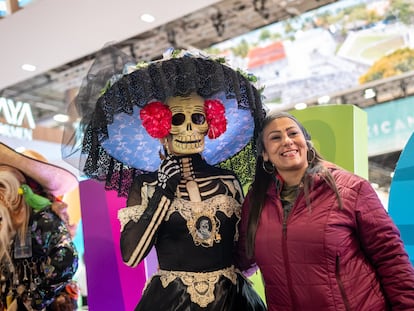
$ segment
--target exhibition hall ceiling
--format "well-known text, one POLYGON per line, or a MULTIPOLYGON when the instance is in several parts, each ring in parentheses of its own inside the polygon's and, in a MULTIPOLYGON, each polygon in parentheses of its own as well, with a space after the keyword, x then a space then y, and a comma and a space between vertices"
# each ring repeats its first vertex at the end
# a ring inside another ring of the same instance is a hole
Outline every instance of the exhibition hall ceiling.
MULTIPOLYGON (((146 61, 159 57, 168 47, 205 49, 213 45, 280 21, 286 20, 317 8, 340 1, 329 0, 180 0, 172 3, 164 0, 139 1, 133 0, 105 1, 93 0, 34 0, 31 4, 11 15, 0 19, 0 29, 2 44, 0 55, 0 66, 2 70, 0 77, 0 96, 18 102, 29 103, 37 125, 52 128, 58 128, 62 125, 52 119, 58 113, 65 113, 69 102, 75 96, 97 53, 107 44, 112 43, 138 61, 146 61), (30 63, 36 66, 37 70, 33 72, 22 71, 20 66, 25 63, 30 63), (156 19, 151 23, 143 22, 140 18, 143 13, 152 14, 156 19)), ((390 175, 399 156, 399 152, 385 155, 380 155, 370 160, 370 178, 384 188, 392 181, 390 175)), ((392 78, 384 82, 376 88, 382 88, 387 95, 402 89, 401 85, 414 87, 414 75, 410 72, 407 76, 392 78)), ((359 88, 336 94, 338 100, 355 103, 364 108, 358 101, 364 98, 359 88)))
POLYGON ((49 127, 58 126, 52 119, 52 115, 66 111, 67 104, 75 94, 93 61, 96 52, 110 42, 115 43, 119 48, 139 61, 153 59, 170 47, 205 49, 214 44, 243 34, 272 23, 290 18, 336 1, 328 0, 226 0, 222 1, 204 0, 181 0, 167 6, 165 0, 139 1, 129 0, 104 2, 96 0, 83 1, 79 0, 68 1, 46 0, 38 0, 12 15, 0 20, 0 32, 2 36, 2 54, 0 58, 0 64, 3 73, 0 77, 0 97, 30 103, 37 124, 49 127), (39 69, 33 73, 21 71, 20 66, 24 63, 32 63, 39 69), (154 23, 145 23, 140 20, 140 16, 145 13, 151 13, 155 18, 154 23))

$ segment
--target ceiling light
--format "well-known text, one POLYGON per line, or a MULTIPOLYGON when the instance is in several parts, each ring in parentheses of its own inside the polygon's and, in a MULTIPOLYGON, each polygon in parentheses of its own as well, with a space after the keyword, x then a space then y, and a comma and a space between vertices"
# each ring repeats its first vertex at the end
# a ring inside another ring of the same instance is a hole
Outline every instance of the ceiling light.
POLYGON ((297 110, 302 110, 306 108, 307 108, 307 104, 305 103, 297 103, 299 104, 295 104, 294 108, 297 110))
POLYGON ((321 105, 329 103, 330 99, 330 96, 327 95, 319 97, 317 101, 319 102, 317 103, 321 105))
POLYGON ((367 88, 369 89, 365 89, 364 94, 364 98, 367 99, 374 98, 376 96, 376 92, 371 88, 367 88))
POLYGON ((53 119, 57 122, 64 123, 68 121, 69 120, 69 116, 64 114, 57 114, 55 115, 54 115, 53 119))
POLYGON ((21 68, 26 71, 28 71, 32 72, 36 70, 36 66, 29 64, 23 64, 21 68))
POLYGON ((148 23, 151 23, 155 21, 155 17, 153 15, 149 14, 144 14, 142 15, 141 16, 141 20, 148 23))

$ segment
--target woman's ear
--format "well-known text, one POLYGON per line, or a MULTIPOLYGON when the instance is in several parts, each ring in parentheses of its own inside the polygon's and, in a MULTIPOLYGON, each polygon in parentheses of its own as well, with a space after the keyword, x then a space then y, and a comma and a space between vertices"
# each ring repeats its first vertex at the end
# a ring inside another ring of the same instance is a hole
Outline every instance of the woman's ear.
POLYGON ((268 155, 266 151, 263 151, 262 153, 262 157, 264 162, 267 162, 269 159, 268 155))

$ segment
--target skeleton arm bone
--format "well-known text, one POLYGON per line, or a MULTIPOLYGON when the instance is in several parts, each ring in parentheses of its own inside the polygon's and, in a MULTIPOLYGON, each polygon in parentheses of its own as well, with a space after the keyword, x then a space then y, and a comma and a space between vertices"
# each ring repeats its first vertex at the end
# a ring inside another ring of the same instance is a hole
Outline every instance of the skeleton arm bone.
POLYGON ((123 227, 121 233, 121 238, 120 242, 122 257, 125 263, 130 266, 135 267, 150 251, 154 243, 157 230, 163 219, 172 201, 163 195, 161 191, 156 191, 148 202, 148 206, 137 206, 127 207, 119 211, 118 216, 122 223, 125 222, 125 215, 129 213, 132 217, 123 227), (142 216, 132 210, 133 209, 139 211, 140 207, 142 211, 142 216), (136 215, 137 221, 134 220, 132 215, 136 215))
MULTIPOLYGON (((155 191, 151 197, 148 193, 148 187, 141 187, 141 194, 137 196, 134 188, 130 192, 131 196, 128 200, 128 205, 133 204, 132 206, 120 211, 119 216, 122 225, 121 238, 121 251, 124 262, 128 265, 135 267, 150 251, 155 241, 157 229, 162 222, 174 197, 175 191, 181 178, 180 171, 180 166, 176 158, 169 156, 162 163, 157 173, 157 181, 155 191), (142 204, 136 207, 137 202, 142 204)), ((133 186, 144 185, 139 182, 133 186)))

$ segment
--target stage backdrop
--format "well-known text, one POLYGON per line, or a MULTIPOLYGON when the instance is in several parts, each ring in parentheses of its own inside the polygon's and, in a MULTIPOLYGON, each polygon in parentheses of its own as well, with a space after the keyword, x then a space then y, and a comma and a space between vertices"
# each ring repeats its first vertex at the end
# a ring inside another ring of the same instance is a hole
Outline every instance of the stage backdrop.
POLYGON ((86 270, 88 289, 88 302, 89 310, 107 310, 128 311, 133 310, 140 298, 146 280, 145 263, 140 264, 137 268, 131 268, 124 264, 121 257, 120 248, 120 226, 117 216, 117 211, 121 208, 125 206, 125 199, 117 197, 116 191, 105 191, 103 184, 92 180, 80 181, 80 191, 82 220, 84 240, 84 259, 86 270))
POLYGON ((294 110, 290 111, 304 126, 311 134, 313 144, 326 160, 330 161, 340 166, 365 178, 368 178, 368 125, 366 112, 354 105, 326 105, 322 106, 315 106, 302 110, 294 110))
POLYGON ((392 217, 399 229, 407 251, 410 257, 411 262, 414 264, 414 211, 412 194, 414 190, 414 134, 413 132, 402 152, 396 166, 390 189, 389 202, 389 206, 388 210, 391 217, 392 217))

